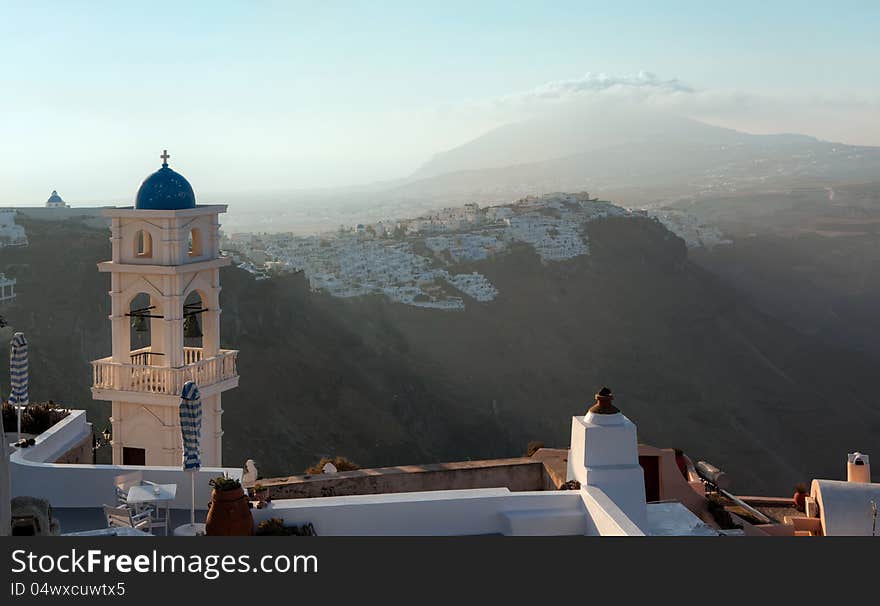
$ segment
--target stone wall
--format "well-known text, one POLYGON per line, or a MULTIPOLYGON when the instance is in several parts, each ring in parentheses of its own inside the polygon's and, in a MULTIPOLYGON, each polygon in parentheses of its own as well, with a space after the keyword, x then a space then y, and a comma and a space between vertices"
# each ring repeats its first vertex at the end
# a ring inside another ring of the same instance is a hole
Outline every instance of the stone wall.
POLYGON ((262 487, 260 496, 275 499, 290 499, 335 496, 488 488, 507 488, 513 492, 548 490, 555 490, 553 483, 549 478, 541 461, 530 458, 505 459, 377 468, 327 474, 293 476, 258 480, 257 484, 262 487))

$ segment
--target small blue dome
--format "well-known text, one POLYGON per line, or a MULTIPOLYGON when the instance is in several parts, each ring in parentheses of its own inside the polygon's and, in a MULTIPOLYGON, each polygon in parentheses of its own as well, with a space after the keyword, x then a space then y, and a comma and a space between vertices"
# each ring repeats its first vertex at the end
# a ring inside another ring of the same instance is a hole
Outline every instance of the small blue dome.
POLYGON ((143 210, 177 210, 194 208, 196 205, 194 192, 190 184, 184 177, 168 167, 167 163, 163 163, 163 167, 146 178, 141 185, 136 196, 135 208, 143 210))

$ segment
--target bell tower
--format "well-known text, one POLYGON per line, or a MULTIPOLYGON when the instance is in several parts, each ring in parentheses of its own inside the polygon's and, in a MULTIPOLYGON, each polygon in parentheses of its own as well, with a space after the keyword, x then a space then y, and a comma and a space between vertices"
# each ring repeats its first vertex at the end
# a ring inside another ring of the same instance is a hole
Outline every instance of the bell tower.
POLYGON ((237 387, 236 350, 220 349, 220 268, 231 262, 219 253, 219 214, 226 211, 226 205, 196 205, 193 189, 185 178, 168 167, 168 152, 162 153, 163 167, 145 179, 137 193, 135 207, 107 209, 103 214, 111 219, 112 260, 98 263, 98 271, 110 273, 112 356, 93 361, 93 399, 111 402, 112 450, 113 464, 181 466, 182 453, 178 409, 183 386, 189 379, 197 383, 202 397, 201 464, 211 468, 222 465, 221 392, 237 387))

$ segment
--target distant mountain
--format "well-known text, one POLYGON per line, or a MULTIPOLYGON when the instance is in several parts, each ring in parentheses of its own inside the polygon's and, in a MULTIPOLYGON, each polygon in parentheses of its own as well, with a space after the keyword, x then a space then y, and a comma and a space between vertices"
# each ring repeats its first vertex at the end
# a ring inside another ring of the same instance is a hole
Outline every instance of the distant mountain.
POLYGON ((437 200, 503 201, 523 195, 562 191, 591 190, 605 197, 624 196, 635 202, 660 199, 668 195, 700 194, 772 187, 795 182, 814 181, 834 182, 868 180, 880 170, 880 148, 843 145, 796 134, 754 135, 657 112, 629 112, 620 110, 600 113, 567 111, 549 117, 503 126, 453 149, 436 155, 412 175, 408 181, 389 190, 396 196, 437 200))
POLYGON ((447 206, 475 202, 482 205, 507 203, 529 195, 587 191, 625 206, 657 206, 685 197, 711 197, 728 194, 871 181, 880 173, 880 148, 831 143, 800 134, 754 135, 660 112, 614 110, 601 112, 569 110, 542 118, 502 126, 451 150, 439 153, 408 177, 356 187, 228 197, 232 205, 224 223, 234 231, 295 231, 299 233, 332 230, 342 224, 410 217, 447 206))
POLYGON ((686 141, 698 143, 722 143, 736 141, 742 135, 733 130, 712 126, 690 119, 653 112, 614 112, 570 111, 501 126, 451 150, 437 154, 414 173, 413 178, 425 178, 462 171, 502 168, 517 165, 537 163, 620 146, 633 146, 664 139, 671 143, 686 141))
MULTIPOLYGON (((839 477, 842 457, 849 451, 870 448, 880 431, 873 384, 878 358, 837 348, 786 327, 689 260, 685 244, 653 219, 620 216, 593 221, 587 225, 591 254, 548 264, 526 247, 456 269, 483 272, 500 291, 493 303, 469 302, 464 312, 440 312, 409 307, 375 296, 340 299, 312 291, 300 274, 258 281, 236 267, 222 270, 222 345, 238 347, 241 386, 224 396, 224 459, 231 466, 253 456, 264 474, 295 474, 325 454, 342 454, 365 466, 404 464, 520 455, 530 439, 560 446, 567 444, 571 415, 583 414, 597 388, 607 383, 619 394, 616 403, 638 424, 641 440, 661 446, 676 446, 725 468, 733 477, 737 491, 788 494, 793 483, 815 477, 839 477)), ((89 360, 106 355, 110 347, 108 276, 97 272, 94 262, 110 257, 107 230, 72 221, 25 221, 32 246, 0 253, 0 270, 19 280, 19 299, 2 310, 11 327, 0 331, 5 339, 13 329, 25 331, 31 344, 32 400, 52 399, 87 408, 98 429, 103 429, 110 406, 91 401, 89 360)), ((0 348, 1 368, 9 350, 0 348)))

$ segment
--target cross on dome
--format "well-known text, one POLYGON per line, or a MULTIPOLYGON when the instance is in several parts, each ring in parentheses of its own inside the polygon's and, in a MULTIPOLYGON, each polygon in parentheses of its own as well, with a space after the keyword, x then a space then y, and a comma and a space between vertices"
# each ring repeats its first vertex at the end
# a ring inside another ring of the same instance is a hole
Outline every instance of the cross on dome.
POLYGON ((160 156, 162 163, 161 168, 146 178, 141 185, 136 195, 135 208, 141 210, 178 210, 196 208, 195 197, 192 187, 186 179, 167 165, 170 155, 166 148, 160 156))

